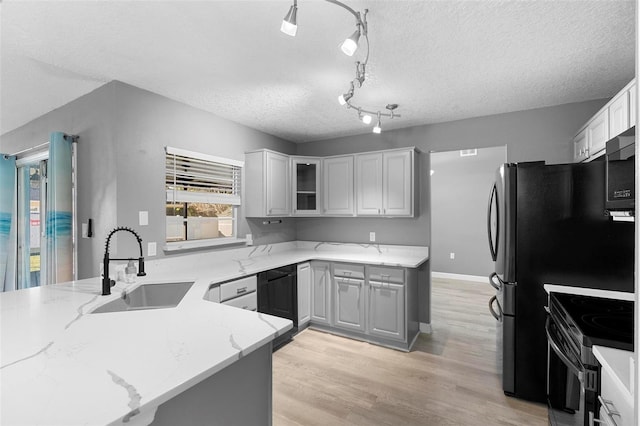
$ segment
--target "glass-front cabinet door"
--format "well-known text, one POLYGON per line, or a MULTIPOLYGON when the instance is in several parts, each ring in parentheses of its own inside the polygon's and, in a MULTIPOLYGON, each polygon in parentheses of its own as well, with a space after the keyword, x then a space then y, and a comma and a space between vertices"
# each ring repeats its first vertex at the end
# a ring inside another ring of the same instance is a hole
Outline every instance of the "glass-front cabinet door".
POLYGON ((293 212, 294 215, 302 216, 307 215, 316 215, 322 213, 321 205, 320 184, 321 180, 320 176, 321 164, 321 159, 306 157, 291 157, 292 164, 293 212))

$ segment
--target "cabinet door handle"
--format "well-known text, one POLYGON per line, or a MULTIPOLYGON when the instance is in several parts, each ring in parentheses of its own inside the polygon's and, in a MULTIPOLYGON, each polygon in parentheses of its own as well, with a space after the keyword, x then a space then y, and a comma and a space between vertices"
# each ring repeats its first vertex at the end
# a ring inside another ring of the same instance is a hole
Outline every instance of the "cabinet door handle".
POLYGON ((616 426, 618 424, 617 423, 613 418, 614 415, 620 417, 621 417, 621 414, 616 410, 615 406, 612 401, 604 399, 600 394, 598 398, 605 413, 616 426))
POLYGON ((237 294, 239 294, 243 293, 247 291, 247 287, 245 286, 246 287, 238 288, 237 290, 237 294))

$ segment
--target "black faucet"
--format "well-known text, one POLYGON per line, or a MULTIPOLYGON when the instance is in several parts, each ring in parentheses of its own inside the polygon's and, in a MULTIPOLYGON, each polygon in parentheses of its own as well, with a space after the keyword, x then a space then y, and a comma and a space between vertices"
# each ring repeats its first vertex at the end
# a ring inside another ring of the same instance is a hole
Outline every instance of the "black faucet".
POLYGON ((128 258, 110 259, 109 254, 109 246, 111 237, 118 231, 126 231, 132 233, 137 239, 140 249, 140 256, 138 259, 139 264, 137 276, 145 276, 146 274, 144 270, 144 262, 141 237, 132 229, 127 227, 118 227, 110 232, 106 240, 105 249, 105 253, 103 261, 103 266, 102 295, 109 295, 111 294, 110 290, 111 286, 115 285, 115 281, 109 278, 109 264, 110 260, 132 260, 132 258, 128 258))

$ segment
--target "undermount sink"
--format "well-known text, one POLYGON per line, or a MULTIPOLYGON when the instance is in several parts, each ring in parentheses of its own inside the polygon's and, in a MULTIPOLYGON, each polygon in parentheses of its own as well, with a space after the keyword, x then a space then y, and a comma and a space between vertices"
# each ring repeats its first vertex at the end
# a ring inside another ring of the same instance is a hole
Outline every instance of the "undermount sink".
POLYGON ((95 309, 90 313, 99 313, 118 312, 136 310, 171 308, 177 306, 194 283, 192 282, 178 282, 174 283, 163 283, 143 284, 131 291, 126 293, 121 297, 105 304, 95 309))

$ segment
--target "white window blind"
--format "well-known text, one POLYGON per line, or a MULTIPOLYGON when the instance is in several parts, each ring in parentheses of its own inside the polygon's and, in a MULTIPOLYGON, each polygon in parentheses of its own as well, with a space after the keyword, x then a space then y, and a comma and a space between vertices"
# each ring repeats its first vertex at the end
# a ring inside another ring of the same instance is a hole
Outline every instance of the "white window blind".
POLYGON ((166 185, 167 201, 176 203, 196 203, 229 204, 237 206, 241 204, 241 173, 244 162, 217 157, 166 146, 166 185))

